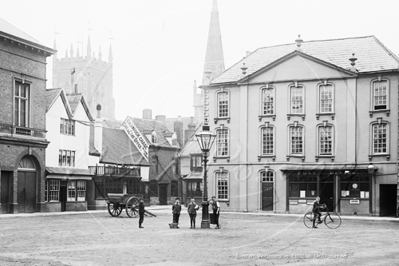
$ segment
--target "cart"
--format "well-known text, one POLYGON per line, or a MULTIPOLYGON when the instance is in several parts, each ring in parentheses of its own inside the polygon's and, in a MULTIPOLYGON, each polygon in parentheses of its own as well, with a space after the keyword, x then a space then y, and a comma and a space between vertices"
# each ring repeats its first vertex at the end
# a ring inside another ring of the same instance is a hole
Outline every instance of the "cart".
POLYGON ((137 195, 131 194, 114 194, 108 193, 108 198, 107 203, 108 207, 108 211, 111 216, 116 217, 120 215, 124 208, 126 210, 126 214, 131 218, 136 218, 138 215, 138 210, 139 198, 137 195))

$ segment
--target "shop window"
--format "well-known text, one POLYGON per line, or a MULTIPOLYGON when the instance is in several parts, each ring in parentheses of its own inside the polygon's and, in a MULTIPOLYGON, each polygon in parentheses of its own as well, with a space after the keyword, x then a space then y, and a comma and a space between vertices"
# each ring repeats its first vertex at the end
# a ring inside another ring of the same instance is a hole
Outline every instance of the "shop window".
POLYGON ((127 193, 132 194, 141 194, 141 190, 140 181, 138 179, 134 178, 135 179, 129 179, 126 181, 127 189, 127 193))
POLYGON ((59 180, 47 180, 45 184, 45 201, 48 202, 58 202, 59 200, 60 182, 59 180))
POLYGON ((86 181, 68 181, 67 184, 67 201, 85 201, 86 195, 86 181))
POLYGON ((200 197, 202 196, 201 183, 203 182, 199 181, 187 181, 187 196, 188 198, 193 197, 200 197))
POLYGON ((297 197, 301 198, 312 197, 316 197, 317 195, 317 176, 314 176, 294 175, 289 178, 289 197, 297 197))
POLYGON ((340 177, 341 198, 364 198, 366 199, 370 197, 370 191, 369 176, 367 175, 347 175, 349 176, 344 175, 340 177))

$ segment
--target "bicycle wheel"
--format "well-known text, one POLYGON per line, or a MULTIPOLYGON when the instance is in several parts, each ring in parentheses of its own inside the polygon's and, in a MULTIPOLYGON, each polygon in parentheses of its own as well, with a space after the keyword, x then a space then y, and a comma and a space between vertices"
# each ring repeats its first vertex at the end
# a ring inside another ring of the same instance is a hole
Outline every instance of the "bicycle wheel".
POLYGON ((313 212, 309 212, 305 214, 303 218, 303 221, 306 227, 311 228, 313 227, 313 223, 314 217, 313 212))
POLYGON ((335 229, 339 227, 341 224, 341 217, 336 213, 328 213, 324 219, 324 222, 327 227, 331 229, 335 229))

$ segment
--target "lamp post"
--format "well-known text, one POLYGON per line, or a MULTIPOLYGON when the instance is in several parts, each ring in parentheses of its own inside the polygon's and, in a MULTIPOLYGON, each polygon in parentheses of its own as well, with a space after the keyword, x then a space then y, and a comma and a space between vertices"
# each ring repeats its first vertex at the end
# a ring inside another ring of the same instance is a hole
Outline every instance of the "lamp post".
POLYGON ((208 199, 207 182, 207 170, 208 154, 216 137, 217 136, 210 131, 210 127, 207 123, 207 121, 205 121, 201 132, 197 133, 196 136, 198 143, 203 154, 204 172, 204 187, 202 207, 202 213, 201 228, 210 228, 209 213, 208 207, 209 205, 208 199))

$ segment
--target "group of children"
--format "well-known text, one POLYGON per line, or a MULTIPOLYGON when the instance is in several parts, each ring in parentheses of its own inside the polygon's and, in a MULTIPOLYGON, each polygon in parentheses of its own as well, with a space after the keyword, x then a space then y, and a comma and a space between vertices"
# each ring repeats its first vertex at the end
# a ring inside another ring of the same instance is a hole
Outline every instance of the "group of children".
MULTIPOLYGON (((196 203, 194 198, 191 198, 191 202, 188 205, 187 210, 190 217, 190 229, 195 229, 196 217, 199 207, 196 203)), ((220 205, 215 196, 213 196, 209 203, 209 204, 212 209, 213 214, 214 218, 214 222, 216 225, 215 229, 220 229, 219 223, 220 205)), ((176 198, 175 202, 172 207, 173 223, 177 224, 177 229, 178 227, 180 214, 182 207, 179 198, 176 198)), ((139 206, 139 228, 144 228, 142 225, 144 219, 144 215, 145 211, 143 199, 140 199, 139 206)))

